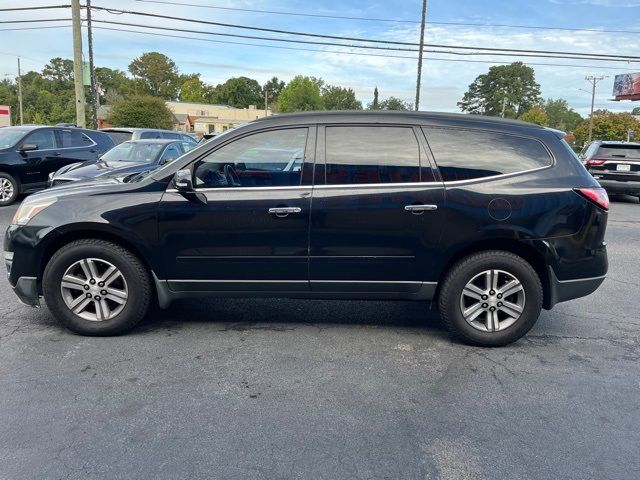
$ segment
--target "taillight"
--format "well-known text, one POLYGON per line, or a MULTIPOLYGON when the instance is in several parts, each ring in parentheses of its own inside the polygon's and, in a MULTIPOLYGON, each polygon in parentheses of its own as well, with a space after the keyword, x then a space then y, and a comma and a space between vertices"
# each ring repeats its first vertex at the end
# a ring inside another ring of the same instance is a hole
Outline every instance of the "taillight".
POLYGON ((587 167, 595 166, 599 166, 603 165, 606 161, 607 160, 597 159, 589 159, 591 160, 586 160, 585 165, 587 167))
POLYGON ((603 188, 582 188, 580 189, 575 189, 576 192, 605 210, 609 210, 609 200, 608 196, 606 192, 603 188))

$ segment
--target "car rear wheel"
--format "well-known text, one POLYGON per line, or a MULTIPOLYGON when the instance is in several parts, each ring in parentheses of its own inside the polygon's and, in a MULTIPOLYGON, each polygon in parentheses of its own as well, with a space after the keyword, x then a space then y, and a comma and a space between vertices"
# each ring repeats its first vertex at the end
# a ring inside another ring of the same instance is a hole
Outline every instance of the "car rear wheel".
POLYGON ((468 256, 458 262, 446 276, 439 295, 439 306, 441 317, 451 333, 466 343, 481 346, 503 346, 518 340, 533 327, 541 311, 543 295, 540 279, 532 266, 521 257, 506 251, 488 251, 468 256))
POLYGON ((144 266, 136 256, 126 249, 114 243, 95 239, 73 241, 55 253, 45 268, 43 286, 45 300, 52 313, 69 329, 79 334, 96 336, 117 335, 133 328, 145 315, 148 309, 152 293, 149 275, 144 266))
POLYGON ((19 193, 19 187, 17 181, 9 174, 0 171, 0 206, 4 206, 12 204, 16 199, 19 193))

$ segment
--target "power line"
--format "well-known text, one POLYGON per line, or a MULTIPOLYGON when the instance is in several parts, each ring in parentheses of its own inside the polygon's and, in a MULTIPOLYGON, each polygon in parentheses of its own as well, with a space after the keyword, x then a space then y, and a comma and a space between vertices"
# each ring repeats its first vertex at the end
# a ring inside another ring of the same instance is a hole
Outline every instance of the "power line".
MULTIPOLYGON (((174 17, 165 15, 125 10, 113 9, 102 7, 92 7, 95 9, 106 11, 110 13, 128 14, 147 17, 167 19, 173 21, 179 21, 251 30, 261 31, 291 35, 352 41, 374 43, 389 45, 414 46, 419 46, 419 44, 411 42, 403 42, 374 39, 318 34, 284 30, 208 21, 207 20, 193 19, 181 17, 174 17)), ((603 58, 611 60, 617 58, 623 61, 640 61, 640 57, 627 55, 620 55, 573 52, 516 49, 462 46, 435 44, 425 44, 426 47, 471 50, 477 50, 491 52, 502 52, 521 53, 540 54, 571 55, 590 58, 592 59, 603 58)))
POLYGON ((46 6, 26 7, 22 7, 4 8, 0 9, 0 11, 26 11, 39 10, 52 9, 65 8, 69 8, 71 7, 70 3, 65 5, 52 5, 46 6))
POLYGON ((67 18, 57 18, 55 19, 40 19, 22 20, 18 20, 0 21, 0 24, 12 24, 33 23, 44 23, 49 22, 68 21, 71 19, 67 18))
MULTIPOLYGON (((383 18, 375 18, 352 16, 323 14, 301 13, 297 12, 242 8, 236 7, 228 7, 162 0, 134 0, 139 2, 171 5, 223 10, 276 15, 334 19, 381 22, 413 24, 419 24, 422 22, 415 20, 383 18)), ((640 34, 640 31, 630 30, 617 30, 593 28, 561 27, 556 27, 533 25, 521 25, 498 23, 494 24, 486 23, 458 22, 432 21, 426 21, 427 25, 469 26, 491 28, 497 27, 504 28, 531 29, 540 30, 553 30, 579 32, 608 33, 621 33, 640 34)))
MULTIPOLYGON (((345 47, 350 48, 382 50, 418 52, 418 49, 412 49, 393 47, 386 47, 366 45, 360 45, 293 39, 287 39, 250 35, 236 34, 172 27, 168 27, 140 24, 136 23, 94 19, 93 22, 165 31, 171 31, 185 33, 190 33, 248 39, 290 43, 345 47)), ((442 45, 438 45, 437 48, 448 48, 449 50, 422 50, 431 53, 441 53, 463 56, 499 56, 539 58, 548 58, 620 62, 629 63, 629 58, 619 59, 615 57, 611 58, 606 56, 596 57, 586 57, 581 54, 574 54, 556 55, 543 51, 539 54, 535 53, 517 53, 530 51, 526 50, 509 50, 505 51, 490 48, 485 51, 473 51, 475 47, 462 47, 442 45), (461 48, 465 51, 454 51, 461 48)))
MULTIPOLYGON (((315 53, 379 57, 416 60, 417 56, 409 56, 378 54, 329 50, 324 50, 281 46, 218 40, 196 37, 177 35, 165 34, 127 29, 106 27, 94 27, 94 29, 141 34, 153 36, 203 41, 214 43, 228 44, 290 50, 315 52, 315 53)), ((525 62, 526 65, 535 66, 570 67, 578 68, 601 69, 603 68, 615 70, 632 71, 631 69, 605 65, 607 66, 566 64, 554 63, 541 63, 525 62)), ((424 59, 435 61, 471 63, 494 64, 501 64, 508 65, 510 62, 504 62, 484 60, 456 59, 452 59, 432 57, 424 57, 424 59)))

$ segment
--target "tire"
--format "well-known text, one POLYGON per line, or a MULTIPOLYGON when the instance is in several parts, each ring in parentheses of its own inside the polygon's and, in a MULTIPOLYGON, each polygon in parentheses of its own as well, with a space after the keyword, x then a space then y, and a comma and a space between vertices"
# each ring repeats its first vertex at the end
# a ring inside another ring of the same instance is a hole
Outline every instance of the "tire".
POLYGON ((98 336, 118 335, 131 329, 142 320, 147 313, 152 295, 151 281, 148 271, 138 258, 128 250, 114 243, 96 239, 84 239, 71 242, 60 249, 50 259, 44 271, 43 284, 43 292, 46 303, 53 315, 70 330, 81 335, 98 336), (76 313, 71 309, 75 304, 76 313))
POLYGON ((14 177, 9 174, 4 172, 0 172, 0 207, 9 205, 14 203, 19 193, 19 185, 17 181, 14 177))
POLYGON ((530 264, 522 258, 509 252, 496 250, 477 253, 464 258, 454 265, 445 277, 439 296, 439 309, 442 320, 452 335, 470 345, 493 347, 503 346, 514 342, 523 336, 533 327, 539 316, 542 307, 543 293, 541 282, 537 274, 530 264), (464 317, 463 308, 468 314, 469 321, 464 317), (491 289, 493 281, 498 288, 491 289))

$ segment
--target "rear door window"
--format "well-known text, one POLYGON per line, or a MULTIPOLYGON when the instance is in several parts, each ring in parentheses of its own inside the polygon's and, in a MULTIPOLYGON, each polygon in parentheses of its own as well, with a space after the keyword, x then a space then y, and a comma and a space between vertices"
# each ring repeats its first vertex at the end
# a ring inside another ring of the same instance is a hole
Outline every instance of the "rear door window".
POLYGON ((542 143, 536 139, 508 134, 488 131, 423 127, 426 137, 444 181, 460 181, 526 171, 551 165, 552 158, 542 143))
POLYGON ((70 130, 58 130, 59 137, 59 141, 61 145, 61 148, 68 148, 89 147, 94 145, 94 142, 80 131, 76 130, 68 129, 70 130))
MULTIPOLYGON (((326 128, 326 183, 330 185, 361 184, 406 183, 420 182, 420 147, 412 127, 382 126, 331 126, 326 128)), ((433 181, 425 178, 421 181, 433 181)))

